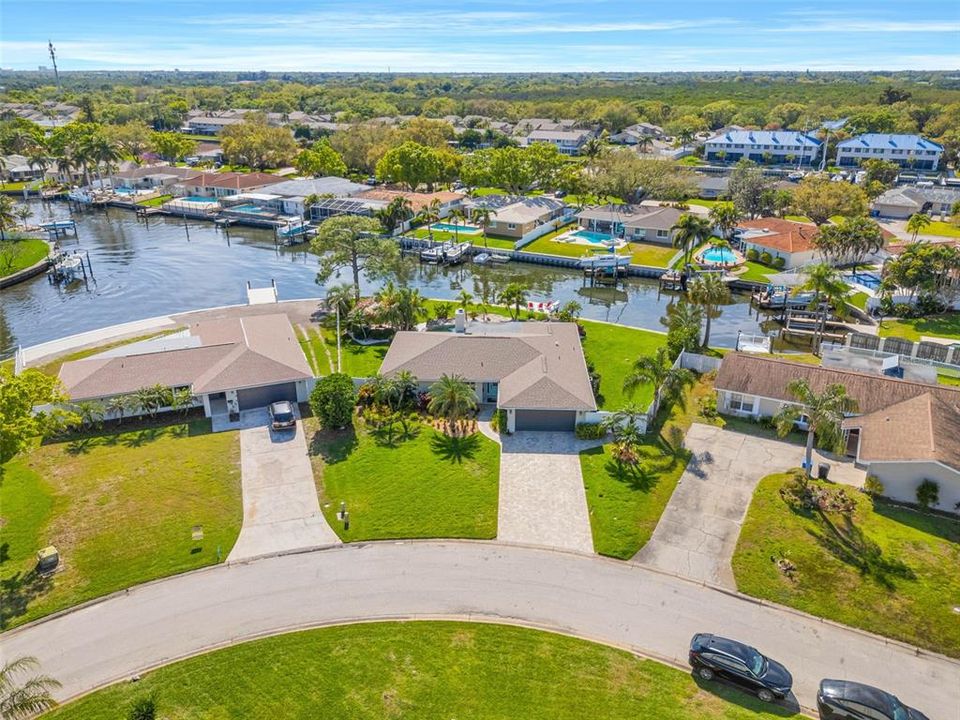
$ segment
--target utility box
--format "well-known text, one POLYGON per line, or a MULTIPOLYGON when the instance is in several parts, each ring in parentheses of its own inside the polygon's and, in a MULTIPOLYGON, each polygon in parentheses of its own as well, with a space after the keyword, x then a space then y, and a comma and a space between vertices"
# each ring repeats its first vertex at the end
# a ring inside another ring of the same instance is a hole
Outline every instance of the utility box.
POLYGON ((53 572, 58 568, 60 559, 58 549, 54 546, 49 546, 37 552, 37 563, 36 568, 38 572, 45 573, 53 572))
POLYGON ((830 465, 825 463, 820 463, 818 466, 818 479, 827 481, 830 469, 830 465))

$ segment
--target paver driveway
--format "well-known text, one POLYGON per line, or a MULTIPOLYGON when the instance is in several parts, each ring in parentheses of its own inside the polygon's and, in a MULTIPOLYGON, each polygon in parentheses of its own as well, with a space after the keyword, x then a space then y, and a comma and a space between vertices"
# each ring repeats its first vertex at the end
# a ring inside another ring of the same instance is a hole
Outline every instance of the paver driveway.
POLYGON ((688 432, 685 443, 692 456, 650 540, 635 557, 636 561, 697 581, 705 581, 735 589, 731 561, 742 523, 757 484, 765 475, 798 466, 802 458, 803 448, 781 441, 764 439, 695 422, 688 432))
POLYGON ((592 444, 577 440, 571 432, 522 432, 501 436, 502 449, 501 454, 498 524, 498 540, 593 553, 592 538, 578 452, 592 444))
POLYGON ((295 431, 271 431, 265 410, 244 422, 245 427, 240 430, 242 486, 244 517, 240 535, 226 561, 230 562, 287 550, 338 544, 339 540, 322 515, 307 450, 302 423, 298 423, 295 431))

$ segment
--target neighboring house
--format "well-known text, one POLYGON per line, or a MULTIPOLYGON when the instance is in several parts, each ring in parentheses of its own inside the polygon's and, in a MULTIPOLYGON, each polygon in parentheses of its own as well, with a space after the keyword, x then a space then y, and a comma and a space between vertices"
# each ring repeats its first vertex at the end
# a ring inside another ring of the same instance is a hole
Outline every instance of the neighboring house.
POLYGON ((564 131, 571 130, 577 127, 577 121, 573 119, 563 119, 555 120, 544 118, 525 118, 518 121, 514 127, 515 134, 527 135, 532 132, 540 130, 553 131, 564 131))
POLYGON ((647 138, 658 140, 663 140, 666 136, 664 130, 659 126, 648 123, 638 123, 625 128, 621 131, 610 135, 608 139, 611 143, 633 146, 643 141, 647 138))
POLYGON ((193 170, 194 175, 183 179, 177 186, 184 190, 184 194, 190 196, 215 197, 226 197, 284 182, 284 178, 265 173, 245 173, 227 172, 223 173, 205 172, 198 174, 193 170))
POLYGON ((537 143, 545 143, 554 145, 562 154, 570 156, 578 155, 585 144, 594 134, 589 130, 534 130, 524 138, 523 143, 528 146, 537 143))
POLYGON ((698 197, 702 199, 717 199, 726 197, 729 189, 729 177, 723 176, 708 176, 702 175, 697 177, 698 193, 698 197))
POLYGON ((490 195, 468 201, 466 205, 468 209, 486 207, 491 210, 491 219, 486 232, 495 235, 519 239, 538 227, 564 217, 567 207, 561 200, 545 197, 521 197, 498 195, 490 195))
POLYGON ((198 172, 191 168, 166 165, 148 165, 120 171, 113 173, 109 178, 113 188, 154 189, 163 188, 179 183, 188 178, 195 177, 198 172))
POLYGON ((400 371, 410 371, 425 389, 445 375, 462 377, 473 386, 479 403, 491 404, 507 412, 508 431, 531 430, 572 431, 596 406, 576 323, 537 323, 473 324, 459 332, 397 332, 379 371, 388 377, 400 371))
MULTIPOLYGON (((440 205, 438 215, 442 218, 448 216, 451 211, 462 206, 464 195, 460 193, 441 191, 430 193, 407 192, 377 188, 372 190, 364 185, 364 189, 348 197, 323 198, 311 208, 311 220, 320 221, 329 217, 346 214, 350 215, 373 216, 375 212, 387 207, 391 201, 398 197, 404 197, 410 200, 412 210, 415 215, 430 206, 437 199, 440 205)), ((409 226, 405 222, 404 229, 409 226)))
POLYGON ((281 198, 277 206, 278 211, 288 215, 297 215, 302 216, 306 213, 305 201, 310 195, 322 196, 326 199, 335 198, 346 198, 369 189, 368 186, 335 176, 288 180, 269 186, 269 193, 281 198))
POLYGON ((595 232, 612 235, 631 241, 642 241, 668 245, 672 245, 674 233, 671 229, 683 213, 676 208, 663 206, 631 205, 609 205, 585 209, 575 216, 581 228, 595 232))
POLYGON ((221 113, 215 113, 200 115, 189 117, 181 130, 185 133, 190 134, 215 136, 226 127, 243 122, 243 115, 237 111, 225 111, 221 113))
POLYGON ((138 389, 159 385, 172 390, 188 389, 196 398, 195 405, 202 404, 206 417, 267 406, 274 401, 306 402, 315 380, 286 314, 271 314, 198 321, 181 333, 119 347, 85 359, 65 362, 60 369, 59 378, 70 401, 106 401, 115 396, 135 394, 138 389))
POLYGON ((62 103, 48 101, 36 105, 28 103, 0 103, 0 118, 7 117, 19 117, 31 121, 47 130, 63 125, 80 118, 82 112, 79 107, 62 103))
POLYGON ((954 204, 960 200, 960 188, 940 186, 928 187, 902 186, 889 189, 877 197, 871 204, 873 214, 882 217, 901 219, 905 219, 916 213, 926 213, 932 215, 950 216, 954 204))
POLYGON ((19 182, 40 179, 44 176, 44 170, 38 166, 30 164, 28 158, 22 155, 16 154, 11 154, 3 158, 2 174, 3 178, 11 182, 19 182))
POLYGON ((896 163, 902 167, 920 170, 936 170, 943 152, 943 146, 917 135, 868 133, 837 143, 836 164, 842 167, 854 167, 869 159, 878 159, 896 163))
POLYGON ((810 165, 819 155, 822 143, 819 139, 801 132, 781 130, 770 131, 762 130, 732 130, 716 134, 705 141, 704 148, 705 159, 711 162, 736 162, 745 158, 760 163, 780 163, 810 165))
POLYGON ((754 248, 758 253, 768 252, 773 258, 780 257, 784 259, 784 269, 793 269, 816 261, 818 253, 813 242, 819 231, 815 224, 796 222, 773 217, 739 221, 735 236, 744 252, 754 248))
POLYGON ((797 403, 786 387, 794 379, 805 379, 816 393, 823 392, 829 385, 840 384, 857 404, 857 411, 844 421, 847 454, 853 456, 884 484, 884 494, 896 500, 916 503, 916 487, 925 477, 938 482, 940 487, 940 509, 957 512, 956 503, 960 502, 960 388, 907 381, 881 375, 826 368, 759 355, 728 353, 723 359, 715 381, 720 412, 755 418, 775 416, 784 405, 797 403))

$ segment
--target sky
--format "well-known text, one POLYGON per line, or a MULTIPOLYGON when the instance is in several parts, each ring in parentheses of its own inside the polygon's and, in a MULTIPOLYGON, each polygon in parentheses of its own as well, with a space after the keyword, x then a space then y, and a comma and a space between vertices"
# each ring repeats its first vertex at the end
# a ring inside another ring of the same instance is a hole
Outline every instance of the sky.
POLYGON ((960 3, 956 0, 850 0, 829 2, 660 0, 355 0, 349 1, 259 0, 0 0, 0 68, 30 69, 48 65, 47 40, 54 41, 60 70, 135 69, 414 72, 608 71, 843 70, 960 69, 960 3))

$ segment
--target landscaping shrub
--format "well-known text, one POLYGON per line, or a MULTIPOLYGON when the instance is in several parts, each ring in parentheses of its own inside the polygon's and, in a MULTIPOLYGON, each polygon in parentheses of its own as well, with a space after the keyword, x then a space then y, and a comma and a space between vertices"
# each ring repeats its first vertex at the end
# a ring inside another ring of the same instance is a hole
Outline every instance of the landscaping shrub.
POLYGON ((508 430, 507 411, 502 409, 497 409, 494 413, 491 422, 491 426, 494 431, 503 434, 508 434, 508 430))
POLYGON ((765 265, 770 265, 772 261, 772 256, 769 252, 765 251, 759 255, 759 262, 765 265))
POLYGON ((749 261, 756 262, 759 258, 759 252, 754 248, 749 248, 746 253, 746 259, 749 261))
POLYGON ((449 302, 437 302, 434 307, 434 314, 437 321, 444 322, 450 319, 453 313, 453 303, 449 302))
POLYGON ((946 307, 935 295, 929 294, 921 294, 917 299, 915 307, 920 316, 932 315, 941 313, 945 311, 946 307))
POLYGON ((929 479, 924 479, 918 486, 916 490, 917 503, 924 509, 928 509, 939 504, 939 486, 937 482, 929 479))
POLYGON ((128 720, 155 720, 156 716, 156 705, 155 700, 151 697, 143 697, 134 702, 131 706, 127 716, 128 720))
POLYGON ((772 266, 774 269, 781 270, 785 267, 785 259, 780 256, 773 258, 772 262, 772 266))
POLYGON ((868 475, 865 480, 863 490, 866 494, 872 497, 882 496, 884 492, 885 488, 883 484, 876 475, 868 475))
POLYGON ((602 439, 606 434, 606 430, 604 426, 598 423, 578 423, 575 428, 575 434, 578 439, 587 440, 591 440, 602 439))
POLYGON ((703 417, 709 419, 714 419, 719 416, 716 395, 712 393, 699 400, 699 414, 703 417))
POLYGON ((343 428, 351 423, 354 407, 357 401, 357 394, 351 377, 342 373, 335 373, 318 380, 310 396, 309 401, 310 408, 317 417, 322 427, 327 428, 343 428))

